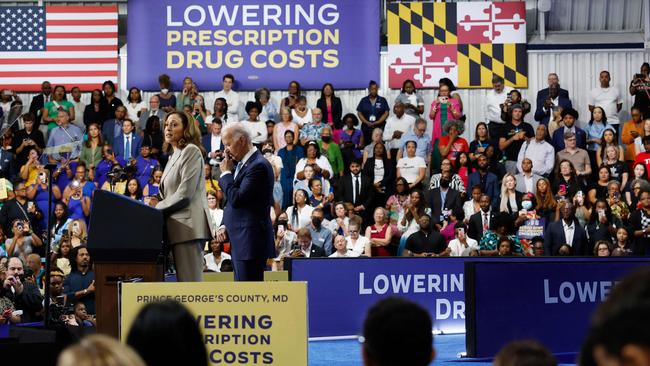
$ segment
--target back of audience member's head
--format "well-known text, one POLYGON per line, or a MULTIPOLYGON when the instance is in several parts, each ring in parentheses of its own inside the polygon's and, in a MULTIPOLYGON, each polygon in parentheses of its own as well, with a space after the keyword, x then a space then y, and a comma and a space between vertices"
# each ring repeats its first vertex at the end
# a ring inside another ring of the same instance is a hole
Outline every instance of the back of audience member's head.
POLYGON ((435 352, 433 348, 432 321, 428 311, 417 304, 405 299, 394 297, 390 297, 376 303, 369 309, 363 328, 363 357, 365 365, 388 366, 396 366, 400 365, 419 366, 427 365, 435 358, 435 352))
POLYGON ((644 267, 629 275, 615 286, 607 299, 595 311, 587 338, 581 352, 578 362, 581 366, 604 365, 645 365, 650 364, 650 326, 650 267, 644 267))
POLYGON ((121 343, 114 339, 104 335, 91 335, 84 338, 77 344, 72 345, 62 352, 58 359, 57 366, 144 366, 146 365, 138 354, 130 347, 121 343))
POLYGON ((172 300, 167 300, 162 302, 150 303, 142 308, 132 325, 127 338, 127 344, 134 348, 143 359, 148 366, 169 365, 190 365, 205 366, 208 362, 202 335, 195 318, 182 304, 172 300))
POLYGON ((494 362, 494 366, 557 366, 557 361, 555 358, 547 348, 539 342, 530 340, 524 340, 522 341, 516 341, 509 343, 500 350, 495 357, 494 362))
POLYGON ((233 267, 232 260, 228 259, 224 259, 221 263, 220 270, 222 272, 233 272, 233 267))

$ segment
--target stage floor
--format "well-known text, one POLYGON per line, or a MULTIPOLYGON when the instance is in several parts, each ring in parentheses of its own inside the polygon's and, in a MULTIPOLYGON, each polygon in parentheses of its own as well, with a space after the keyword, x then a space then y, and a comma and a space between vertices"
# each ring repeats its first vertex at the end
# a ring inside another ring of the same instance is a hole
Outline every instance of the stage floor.
MULTIPOLYGON (((335 340, 331 341, 309 341, 309 366, 362 366, 361 349, 361 344, 356 340, 335 340)), ((434 336, 434 345, 437 355, 432 365, 438 365, 463 362, 464 363, 471 362, 471 366, 486 366, 492 364, 490 360, 461 359, 458 355, 465 352, 465 334, 454 334, 452 335, 438 335, 434 336)), ((560 362, 575 358, 574 357, 559 357, 560 362)), ((573 363, 562 363, 559 365, 576 365, 573 363)))

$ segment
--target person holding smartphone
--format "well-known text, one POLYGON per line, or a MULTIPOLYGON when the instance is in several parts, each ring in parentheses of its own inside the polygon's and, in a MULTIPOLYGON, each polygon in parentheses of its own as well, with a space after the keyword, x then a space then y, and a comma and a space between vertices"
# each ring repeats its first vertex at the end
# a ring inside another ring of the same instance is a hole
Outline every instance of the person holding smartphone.
POLYGON ((448 247, 450 251, 450 256, 470 256, 470 253, 475 250, 478 251, 479 249, 478 242, 473 239, 468 237, 466 233, 466 229, 464 225, 457 225, 454 230, 455 238, 449 242, 448 247))
POLYGON ((24 261, 18 257, 11 257, 8 262, 5 278, 0 289, 0 298, 4 297, 9 299, 12 303, 15 310, 10 313, 3 309, 0 312, 0 317, 11 321, 28 322, 32 322, 40 320, 39 316, 36 314, 42 310, 43 298, 38 288, 32 283, 25 281, 24 274, 24 261))
POLYGON ((650 118, 650 93, 649 95, 650 87, 650 65, 647 61, 641 65, 640 72, 634 75, 630 84, 629 89, 630 95, 635 97, 633 106, 639 108, 644 118, 650 118))

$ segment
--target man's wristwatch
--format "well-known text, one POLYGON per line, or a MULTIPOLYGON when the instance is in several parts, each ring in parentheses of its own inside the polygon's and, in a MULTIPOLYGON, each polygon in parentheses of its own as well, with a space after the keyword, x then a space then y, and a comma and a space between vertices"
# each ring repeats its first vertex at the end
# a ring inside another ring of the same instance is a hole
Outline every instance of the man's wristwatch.
POLYGON ((83 292, 84 295, 87 295, 88 291, 87 289, 84 289, 83 292))

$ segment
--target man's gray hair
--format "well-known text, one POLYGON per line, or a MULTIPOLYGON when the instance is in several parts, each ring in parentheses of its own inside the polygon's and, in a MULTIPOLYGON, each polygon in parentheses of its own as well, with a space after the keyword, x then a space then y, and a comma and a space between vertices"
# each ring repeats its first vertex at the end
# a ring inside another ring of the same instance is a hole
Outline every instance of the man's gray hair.
POLYGON ((243 136, 245 141, 249 146, 252 142, 252 139, 250 131, 243 123, 239 122, 232 122, 227 124, 222 134, 231 134, 233 140, 236 140, 243 136))

